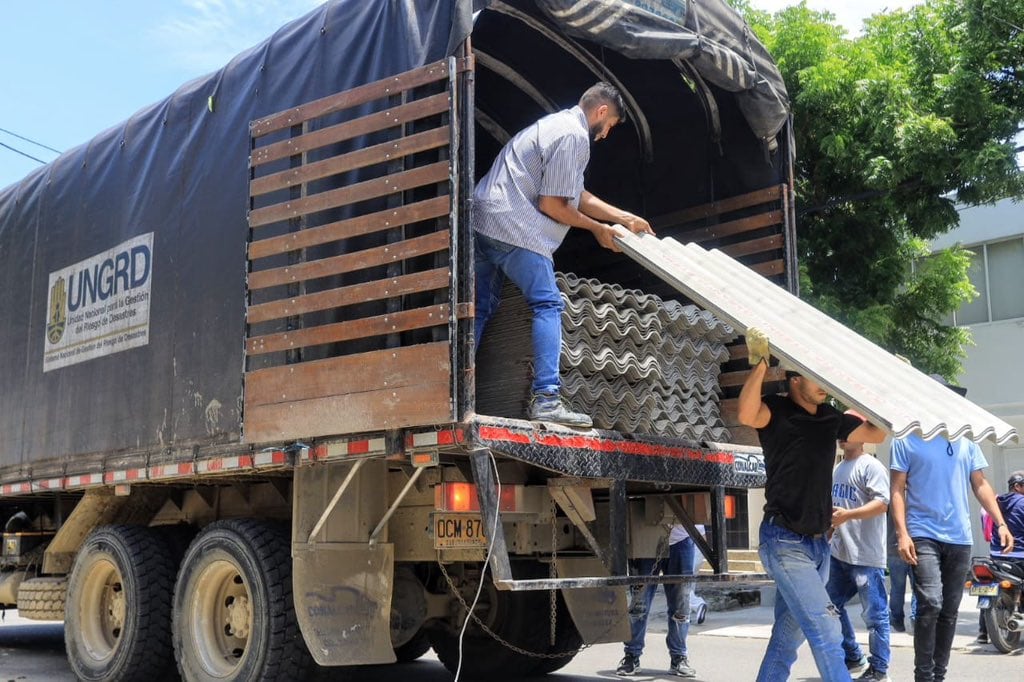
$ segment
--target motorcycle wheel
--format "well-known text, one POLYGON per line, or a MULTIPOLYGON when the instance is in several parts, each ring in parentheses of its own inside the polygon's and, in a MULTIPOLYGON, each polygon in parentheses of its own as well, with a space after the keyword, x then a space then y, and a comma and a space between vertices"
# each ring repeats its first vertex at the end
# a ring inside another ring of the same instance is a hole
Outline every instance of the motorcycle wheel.
POLYGON ((1009 653, 1017 649, 1020 643, 1020 631, 1012 632, 1007 629, 1007 623, 1013 617, 1015 610, 1015 602, 1010 594, 1001 591, 999 596, 993 599, 991 607, 983 612, 990 642, 1000 653, 1009 653))

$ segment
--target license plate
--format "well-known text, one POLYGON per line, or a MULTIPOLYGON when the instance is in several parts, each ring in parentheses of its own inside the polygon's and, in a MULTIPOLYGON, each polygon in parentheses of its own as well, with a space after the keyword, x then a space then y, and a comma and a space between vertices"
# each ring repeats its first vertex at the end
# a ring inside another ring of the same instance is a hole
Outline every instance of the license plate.
POLYGON ((433 525, 434 545, 435 549, 466 548, 487 547, 487 539, 484 534, 482 521, 480 515, 470 514, 433 514, 433 525))
POLYGON ((970 596, 996 596, 1000 587, 996 584, 990 584, 988 585, 972 585, 969 591, 970 596))

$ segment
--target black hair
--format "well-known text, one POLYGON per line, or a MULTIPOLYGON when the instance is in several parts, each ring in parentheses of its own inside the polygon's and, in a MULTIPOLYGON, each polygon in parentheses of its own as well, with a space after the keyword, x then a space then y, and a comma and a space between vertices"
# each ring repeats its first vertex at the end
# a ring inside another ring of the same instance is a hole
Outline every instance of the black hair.
POLYGON ((624 100, 619 90, 608 82, 598 82, 584 92, 579 101, 579 105, 586 113, 604 103, 614 107, 621 123, 625 122, 627 117, 624 100))

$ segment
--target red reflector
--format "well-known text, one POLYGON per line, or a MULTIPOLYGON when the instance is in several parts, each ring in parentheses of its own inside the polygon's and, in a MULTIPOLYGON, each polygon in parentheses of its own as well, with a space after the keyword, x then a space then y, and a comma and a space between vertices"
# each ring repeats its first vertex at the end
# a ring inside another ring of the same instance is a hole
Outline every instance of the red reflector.
POLYGON ((973 574, 978 580, 989 581, 994 580, 995 576, 991 572, 987 566, 979 564, 974 566, 973 567, 973 574))

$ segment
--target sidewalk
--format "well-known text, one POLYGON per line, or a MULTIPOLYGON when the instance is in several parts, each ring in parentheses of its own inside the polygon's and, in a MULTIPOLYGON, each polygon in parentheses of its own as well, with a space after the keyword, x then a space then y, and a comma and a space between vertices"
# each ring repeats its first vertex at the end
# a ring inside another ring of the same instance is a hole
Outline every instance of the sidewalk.
MULTIPOLYGON (((759 639, 769 639, 774 618, 774 606, 758 606, 724 611, 708 611, 705 623, 701 625, 691 622, 689 637, 737 637, 759 639)), ((978 632, 978 619, 977 598, 968 596, 965 591, 959 610, 957 629, 953 644, 953 650, 971 649, 981 646, 974 642, 978 632)), ((663 590, 658 590, 652 605, 652 614, 648 621, 648 632, 667 632, 667 608, 663 590)), ((859 602, 847 606, 859 642, 867 647, 867 632, 860 614, 861 610, 859 602)), ((892 647, 914 647, 912 634, 891 632, 890 643, 892 647)), ((904 612, 910 613, 909 594, 904 612)))

